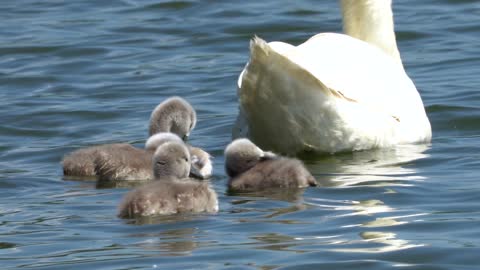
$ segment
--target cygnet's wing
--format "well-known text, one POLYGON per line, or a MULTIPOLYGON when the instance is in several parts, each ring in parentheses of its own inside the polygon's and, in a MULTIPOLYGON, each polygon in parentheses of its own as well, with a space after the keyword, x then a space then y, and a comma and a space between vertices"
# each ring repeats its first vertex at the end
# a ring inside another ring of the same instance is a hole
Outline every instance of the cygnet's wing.
POLYGON ((120 148, 131 147, 127 144, 108 144, 104 145, 96 146, 80 149, 72 152, 64 156, 62 163, 64 175, 68 176, 89 177, 96 177, 95 160, 99 155, 99 154, 111 151, 111 149, 120 148))
POLYGON ((120 147, 112 147, 105 151, 100 152, 95 160, 95 166, 99 181, 138 180, 149 180, 153 179, 152 156, 152 152, 151 152, 136 148, 127 144, 120 147))

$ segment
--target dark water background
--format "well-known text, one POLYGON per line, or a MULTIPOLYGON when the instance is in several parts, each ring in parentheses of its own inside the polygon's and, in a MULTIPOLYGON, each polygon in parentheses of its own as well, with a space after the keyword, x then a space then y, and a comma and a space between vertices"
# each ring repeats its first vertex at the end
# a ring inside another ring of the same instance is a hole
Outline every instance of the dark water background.
POLYGON ((432 124, 434 137, 431 145, 400 148, 312 158, 305 162, 324 187, 295 192, 231 196, 225 192, 226 176, 223 169, 223 149, 231 139, 231 128, 237 113, 236 79, 248 59, 248 42, 254 33, 268 40, 280 40, 298 44, 317 32, 341 31, 340 11, 336 1, 136 1, 20 0, 1 2, 0 14, 0 268, 5 269, 141 269, 148 268, 173 269, 479 269, 480 253, 480 2, 473 0, 397 0, 394 5, 398 43, 406 69, 421 93, 432 124), (63 154, 79 148, 103 143, 129 142, 141 147, 147 135, 147 123, 151 110, 161 101, 170 95, 182 95, 198 109, 199 121, 190 141, 214 154, 214 177, 210 181, 219 195, 221 211, 215 215, 193 215, 173 216, 136 221, 117 219, 115 207, 129 188, 100 188, 94 182, 63 180, 60 163, 63 154))

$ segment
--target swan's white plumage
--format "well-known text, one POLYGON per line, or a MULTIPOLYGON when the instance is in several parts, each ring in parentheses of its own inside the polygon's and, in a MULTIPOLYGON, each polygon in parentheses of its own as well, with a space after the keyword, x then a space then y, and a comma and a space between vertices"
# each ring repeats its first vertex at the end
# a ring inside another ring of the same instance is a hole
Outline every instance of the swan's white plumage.
POLYGON ((431 139, 431 128, 422 103, 419 93, 394 54, 389 56, 380 46, 375 46, 344 34, 324 33, 314 36, 296 47, 282 42, 266 42, 259 38, 254 38, 250 45, 251 54, 249 62, 238 79, 238 93, 240 104, 240 113, 234 133, 234 137, 247 136, 264 148, 273 149, 280 152, 294 154, 302 151, 333 152, 357 150, 391 146, 404 143, 426 142, 431 139))
POLYGON ((393 13, 391 8, 392 2, 391 0, 341 0, 343 27, 345 34, 364 41, 379 48, 392 57, 401 64, 402 63, 396 42, 394 28, 393 13))

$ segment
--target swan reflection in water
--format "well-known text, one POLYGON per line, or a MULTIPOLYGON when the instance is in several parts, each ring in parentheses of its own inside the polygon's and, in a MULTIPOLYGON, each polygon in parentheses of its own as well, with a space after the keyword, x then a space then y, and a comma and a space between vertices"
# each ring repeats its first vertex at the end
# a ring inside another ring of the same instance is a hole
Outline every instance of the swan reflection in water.
POLYGON ((430 147, 423 144, 421 145, 401 145, 394 148, 380 149, 368 151, 364 151, 321 157, 320 159, 310 156, 305 156, 307 166, 318 180, 320 186, 335 186, 339 187, 360 185, 389 186, 407 186, 412 185, 412 181, 421 181, 425 178, 417 173, 414 163, 429 156, 426 152, 430 147))
MULTIPOLYGON (((339 192, 343 198, 351 196, 357 198, 361 196, 362 200, 347 199, 343 200, 314 197, 305 198, 307 204, 324 209, 329 209, 337 213, 332 218, 337 219, 358 216, 364 217, 351 219, 351 223, 341 226, 349 232, 358 232, 359 239, 350 239, 351 236, 341 235, 332 236, 333 243, 342 243, 341 248, 336 247, 332 249, 341 252, 355 252, 372 253, 393 251, 423 246, 423 244, 401 239, 395 227, 417 221, 428 213, 407 211, 403 209, 397 209, 378 199, 380 193, 384 199, 398 192, 396 188, 414 187, 417 182, 426 180, 420 171, 418 163, 429 156, 427 152, 431 148, 427 145, 403 145, 390 149, 381 149, 373 151, 356 152, 348 154, 325 157, 320 160, 307 162, 308 167, 319 181, 319 185, 329 187, 325 193, 330 191, 339 192), (364 188, 366 192, 353 193, 360 188, 364 188), (346 244, 356 246, 353 248, 344 246, 346 244), (381 232, 375 231, 382 227, 381 232)), ((326 237, 321 235, 321 239, 326 237)))

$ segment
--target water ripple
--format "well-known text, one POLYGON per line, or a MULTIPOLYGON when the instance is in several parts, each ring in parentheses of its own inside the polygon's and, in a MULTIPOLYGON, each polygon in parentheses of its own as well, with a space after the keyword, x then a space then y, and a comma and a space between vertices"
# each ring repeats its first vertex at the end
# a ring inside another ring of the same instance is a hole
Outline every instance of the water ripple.
POLYGON ((345 154, 301 157, 321 185, 315 188, 234 194, 226 191, 223 150, 231 139, 231 129, 237 113, 236 81, 248 58, 248 40, 256 34, 268 40, 282 40, 297 44, 322 31, 341 31, 340 11, 337 2, 287 1, 141 1, 133 0, 88 2, 23 0, 3 2, 0 15, 4 19, 0 47, 0 218, 0 262, 3 268, 68 269, 103 268, 108 269, 147 268, 189 269, 193 268, 268 269, 477 269, 479 248, 478 205, 480 200, 478 181, 480 125, 479 102, 479 5, 475 0, 412 1, 394 1, 397 37, 406 70, 420 91, 433 127, 433 140, 431 145, 417 145, 345 154), (83 147, 105 143, 126 142, 141 148, 146 138, 150 111, 169 95, 185 96, 197 110, 199 120, 190 142, 212 152, 215 174, 210 181, 220 199, 220 213, 213 215, 179 215, 123 220, 116 217, 117 206, 124 194, 134 186, 101 186, 94 182, 63 178, 60 162, 64 154, 83 147))

